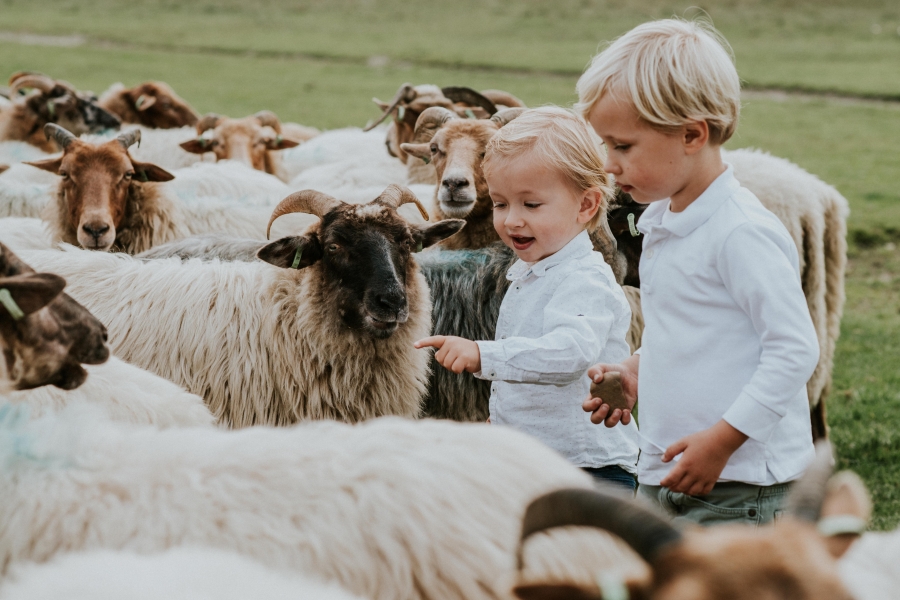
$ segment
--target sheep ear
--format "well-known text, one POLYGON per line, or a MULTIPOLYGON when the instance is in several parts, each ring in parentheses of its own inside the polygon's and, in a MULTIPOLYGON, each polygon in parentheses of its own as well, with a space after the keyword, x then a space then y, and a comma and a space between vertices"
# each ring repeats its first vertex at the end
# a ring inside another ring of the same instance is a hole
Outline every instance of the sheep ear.
POLYGON ((151 163, 140 163, 132 160, 132 164, 135 172, 135 180, 143 182, 161 182, 173 180, 175 176, 163 169, 151 163))
POLYGON ((518 598, 522 600, 602 600, 601 594, 591 590, 572 585, 560 584, 535 584, 516 586, 513 590, 513 594, 518 598))
POLYGON ((408 154, 424 160, 430 160, 431 156, 430 144, 420 144, 404 143, 400 146, 402 150, 408 154))
POLYGON ((460 219, 445 219, 434 224, 428 225, 419 225, 415 227, 414 236, 418 245, 418 250, 429 247, 453 235, 462 229, 465 225, 467 221, 460 219))
POLYGON ((835 475, 828 481, 825 498, 823 502, 821 517, 818 523, 818 529, 823 536, 829 552, 838 560, 866 529, 872 510, 872 503, 865 484, 854 472, 844 471, 835 475))
POLYGON ((179 144, 181 148, 188 152, 196 154, 203 154, 212 151, 212 148, 210 144, 207 140, 196 139, 192 139, 179 144))
POLYGON ((63 156, 60 157, 37 161, 26 161, 22 163, 53 173, 57 175, 60 168, 63 156))
POLYGON ((299 142, 279 136, 274 139, 267 141, 266 146, 267 150, 280 150, 295 147, 301 144, 299 142))
POLYGON ((65 280, 58 275, 47 273, 26 273, 23 274, 0 278, 0 302, 3 306, 0 311, 6 310, 15 320, 40 310, 54 300, 62 291, 66 284, 65 280))
POLYGON ((257 257, 264 261, 281 268, 302 269, 311 265, 320 260, 322 256, 322 249, 317 236, 310 235, 287 237, 277 240, 262 247, 257 253, 257 257))
POLYGON ((0 173, 2 173, 10 168, 10 165, 0 164, 0 173))

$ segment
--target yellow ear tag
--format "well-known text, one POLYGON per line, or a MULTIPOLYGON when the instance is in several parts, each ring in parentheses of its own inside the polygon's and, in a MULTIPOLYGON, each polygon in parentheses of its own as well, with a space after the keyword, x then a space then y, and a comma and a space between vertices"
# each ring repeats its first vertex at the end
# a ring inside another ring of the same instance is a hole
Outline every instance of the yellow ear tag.
POLYGON ((470 109, 466 109, 465 112, 467 118, 471 119, 475 119, 477 118, 473 111, 470 109))
POLYGON ((398 108, 398 112, 397 121, 401 121, 404 119, 405 113, 405 107, 403 106, 399 106, 398 108))
POLYGON ((423 243, 424 242, 420 241, 417 243, 417 247, 416 252, 421 252, 423 248, 423 243))
POLYGON ((301 246, 297 248, 291 267, 293 269, 298 269, 300 264, 302 253, 303 247, 301 246))
POLYGON ((145 101, 146 100, 145 95, 141 95, 135 102, 135 108, 139 110, 145 101))
POLYGON ((0 291, 0 302, 6 309, 14 320, 19 320, 24 317, 24 313, 14 300, 8 289, 2 288, 0 291))
POLYGON ((422 157, 422 159, 425 164, 429 164, 430 163, 430 159, 427 157, 422 157))

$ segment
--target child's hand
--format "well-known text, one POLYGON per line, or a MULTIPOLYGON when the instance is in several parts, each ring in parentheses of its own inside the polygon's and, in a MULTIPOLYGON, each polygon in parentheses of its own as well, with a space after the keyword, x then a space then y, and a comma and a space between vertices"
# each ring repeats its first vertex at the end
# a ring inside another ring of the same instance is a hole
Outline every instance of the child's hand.
POLYGON ((481 367, 480 351, 478 346, 475 342, 455 336, 432 336, 418 341, 414 344, 415 348, 432 347, 436 348, 435 360, 445 368, 457 374, 467 371, 473 373, 480 371, 481 367))
POLYGON ((733 427, 724 420, 720 420, 717 424, 710 428, 687 436, 667 448, 661 460, 666 463, 672 461, 677 455, 682 454, 681 458, 667 475, 661 480, 660 485, 668 488, 674 492, 684 493, 693 496, 702 496, 708 494, 713 488, 731 455, 747 440, 747 436, 733 427))
POLYGON ((610 410, 610 405, 603 403, 603 399, 588 397, 583 403, 582 407, 585 412, 591 412, 591 422, 597 424, 604 422, 607 427, 613 427, 620 422, 624 425, 628 425, 631 421, 631 409, 637 401, 638 389, 638 377, 639 355, 635 355, 619 364, 598 364, 590 368, 587 373, 591 380, 597 383, 603 380, 603 375, 607 372, 617 371, 621 374, 622 390, 626 400, 629 404, 629 409, 616 409, 610 410))

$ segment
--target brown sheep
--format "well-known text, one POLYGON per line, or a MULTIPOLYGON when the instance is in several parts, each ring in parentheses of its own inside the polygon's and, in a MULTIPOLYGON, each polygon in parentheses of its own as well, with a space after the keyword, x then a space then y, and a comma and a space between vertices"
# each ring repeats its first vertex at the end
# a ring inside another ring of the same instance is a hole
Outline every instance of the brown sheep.
POLYGON ((168 84, 158 81, 149 81, 127 89, 120 84, 115 84, 100 97, 99 105, 119 118, 121 122, 139 124, 149 128, 169 129, 196 125, 200 117, 187 102, 178 96, 168 84))
POLYGON ((198 138, 179 144, 184 150, 197 154, 213 152, 218 160, 235 160, 243 163, 250 167, 276 176, 286 181, 287 177, 282 168, 280 157, 276 151, 294 147, 318 134, 318 130, 295 124, 282 125, 277 116, 270 111, 261 111, 251 116, 237 119, 211 113, 205 115, 196 125, 198 138))
POLYGON ((19 72, 12 75, 9 81, 11 106, 0 112, 0 141, 24 141, 46 152, 57 152, 59 148, 53 139, 46 139, 42 128, 49 123, 57 123, 77 136, 88 133, 96 133, 106 129, 118 129, 120 122, 117 118, 98 105, 97 98, 90 93, 77 91, 67 82, 56 80, 38 73, 19 72), (32 90, 24 95, 19 95, 20 90, 32 90))

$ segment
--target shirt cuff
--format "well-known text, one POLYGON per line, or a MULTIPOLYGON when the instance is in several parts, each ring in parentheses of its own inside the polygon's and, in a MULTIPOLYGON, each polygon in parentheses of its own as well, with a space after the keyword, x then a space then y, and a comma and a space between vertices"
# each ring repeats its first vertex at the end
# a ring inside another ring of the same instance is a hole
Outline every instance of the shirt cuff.
POLYGON ((502 342, 494 341, 475 341, 479 348, 481 363, 481 370, 473 375, 478 378, 493 381, 523 381, 527 372, 522 370, 511 367, 507 364, 506 357, 506 353, 502 342))
POLYGON ((783 417, 769 407, 763 404, 745 392, 742 392, 737 399, 725 413, 722 418, 740 432, 757 441, 766 444, 783 417))

